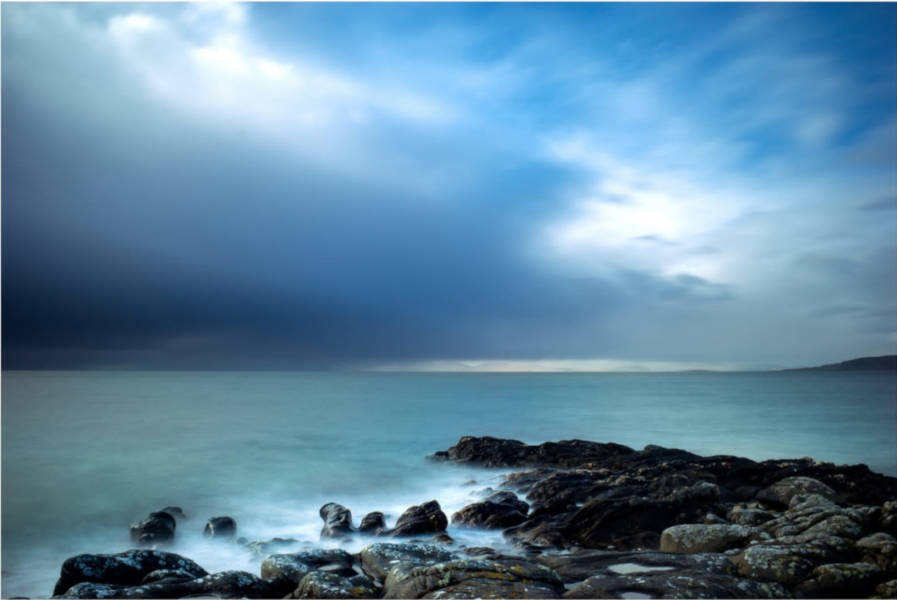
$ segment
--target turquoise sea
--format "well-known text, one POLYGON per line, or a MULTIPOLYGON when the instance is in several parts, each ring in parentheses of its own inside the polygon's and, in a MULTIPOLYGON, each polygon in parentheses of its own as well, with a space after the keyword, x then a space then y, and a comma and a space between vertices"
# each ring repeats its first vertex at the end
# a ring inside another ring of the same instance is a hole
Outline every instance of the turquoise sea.
MULTIPOLYGON (((383 510, 389 523, 407 506, 436 498, 449 515, 473 499, 473 491, 494 483, 501 473, 427 462, 425 456, 454 444, 462 435, 490 435, 532 442, 576 438, 623 443, 636 448, 655 443, 705 454, 734 454, 760 459, 808 456, 837 463, 865 463, 874 470, 897 476, 897 379, 893 373, 780 372, 773 373, 578 374, 419 374, 318 372, 5 372, 2 376, 2 596, 49 596, 63 559, 82 552, 114 552, 129 548, 128 525, 167 505, 181 505, 191 519, 179 524, 175 551, 187 555, 211 571, 234 568, 258 572, 258 561, 233 544, 207 542, 200 534, 207 517, 231 514, 238 522, 239 534, 253 540, 292 536, 298 545, 318 543, 320 505, 333 500, 349 507, 357 523, 366 511, 383 510)), ((461 542, 500 544, 500 536, 449 530, 461 542)))

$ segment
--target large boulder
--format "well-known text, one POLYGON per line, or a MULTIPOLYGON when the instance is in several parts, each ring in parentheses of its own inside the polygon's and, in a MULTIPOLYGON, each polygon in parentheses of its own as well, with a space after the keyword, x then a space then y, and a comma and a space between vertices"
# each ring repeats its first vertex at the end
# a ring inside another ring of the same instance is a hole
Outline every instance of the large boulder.
POLYGON ((149 514, 147 518, 139 522, 132 524, 130 528, 130 537, 133 542, 142 545, 147 545, 170 542, 174 539, 176 526, 175 518, 169 513, 162 511, 157 511, 149 514))
POLYGON ((733 548, 746 546, 750 541, 765 539, 770 540, 770 535, 756 528, 741 525, 723 524, 685 524, 673 526, 664 530, 661 536, 660 548, 662 552, 681 553, 718 553, 733 548))
POLYGON ((521 559, 502 558, 494 560, 478 559, 456 560, 428 566, 405 567, 401 565, 390 570, 384 584, 384 598, 454 597, 469 598, 559 598, 565 589, 558 575, 545 566, 521 559))
POLYGON ((364 548, 360 553, 360 560, 363 571, 372 578, 382 582, 392 568, 402 565, 411 566, 431 565, 452 560, 458 557, 455 553, 431 544, 411 543, 375 543, 364 548))
POLYGON ((129 586, 138 585, 149 573, 162 569, 175 569, 183 571, 195 577, 202 577, 208 574, 205 570, 193 561, 177 554, 153 550, 130 550, 116 554, 82 554, 65 560, 61 568, 60 576, 54 588, 53 595, 65 593, 70 587, 83 582, 129 586))
POLYGON ((520 500, 512 492, 502 491, 491 495, 483 501, 466 506, 461 510, 452 515, 452 524, 491 529, 502 529, 519 524, 526 520, 526 516, 529 508, 527 503, 520 500))
POLYGON ((222 539, 228 539, 232 538, 236 535, 237 527, 236 522, 232 517, 226 516, 211 517, 206 524, 203 533, 204 536, 222 539))
POLYGON ((260 572, 262 577, 280 597, 295 590, 303 578, 311 572, 320 569, 342 576, 352 576, 357 574, 353 566, 354 562, 354 557, 342 549, 316 549, 310 551, 286 554, 273 554, 266 557, 261 565, 260 572))
POLYGON ((298 586, 289 597, 294 598, 337 599, 373 598, 379 597, 379 590, 371 579, 363 575, 357 575, 346 577, 333 572, 319 571, 312 571, 303 578, 298 586))
POLYGON ((351 512, 345 507, 336 503, 330 503, 323 505, 319 511, 320 517, 324 520, 325 524, 321 532, 321 538, 340 538, 354 533, 351 512))
POLYGON ((776 582, 786 586, 793 586, 809 578, 814 569, 824 563, 840 562, 843 558, 851 556, 849 544, 843 544, 843 538, 818 539, 802 542, 786 538, 773 543, 755 545, 732 557, 740 575, 756 580, 776 582))
POLYGON ((165 580, 154 583, 130 586, 102 583, 82 582, 68 589, 60 598, 177 598, 199 596, 211 596, 221 598, 272 598, 272 592, 267 583, 250 573, 239 571, 225 571, 186 581, 169 581, 165 580))
POLYGON ((448 521, 447 517, 436 500, 407 508, 398 519, 394 528, 387 533, 393 536, 410 536, 445 531, 448 521))
POLYGON ((775 506, 788 507, 793 497, 799 495, 817 494, 833 501, 838 494, 830 487, 814 478, 800 476, 785 478, 757 492, 757 499, 765 503, 775 506))

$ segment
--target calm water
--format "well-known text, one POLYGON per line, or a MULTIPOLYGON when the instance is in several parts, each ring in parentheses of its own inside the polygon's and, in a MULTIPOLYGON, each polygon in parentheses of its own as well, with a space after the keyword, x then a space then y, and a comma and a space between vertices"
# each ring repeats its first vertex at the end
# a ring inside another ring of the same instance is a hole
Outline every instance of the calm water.
MULTIPOLYGON (((48 596, 64 558, 83 552, 114 552, 128 548, 127 524, 169 504, 181 505, 191 519, 180 524, 175 548, 212 571, 235 568, 258 572, 258 562, 232 545, 207 542, 199 535, 207 517, 228 513, 238 519, 239 534, 255 540, 285 535, 316 544, 321 523, 316 511, 323 502, 336 501, 350 507, 357 521, 368 510, 382 510, 393 519, 408 505, 437 498, 449 514, 471 500, 473 488, 487 486, 497 473, 428 463, 424 455, 449 447, 465 434, 511 437, 530 442, 575 438, 617 442, 640 448, 650 443, 683 448, 703 454, 728 453, 759 459, 806 456, 839 463, 865 463, 878 471, 897 475, 897 381, 893 373, 631 374, 385 374, 207 372, 4 372, 2 376, 2 595, 48 596), (474 477, 479 486, 463 485, 474 477)), ((467 534, 449 531, 469 543, 498 543, 494 534, 467 534)))

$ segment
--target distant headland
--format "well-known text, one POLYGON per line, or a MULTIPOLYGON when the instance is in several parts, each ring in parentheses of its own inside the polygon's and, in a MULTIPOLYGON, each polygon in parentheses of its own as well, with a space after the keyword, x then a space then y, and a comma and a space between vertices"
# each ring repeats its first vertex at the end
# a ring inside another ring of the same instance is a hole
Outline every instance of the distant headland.
POLYGON ((786 369, 789 371, 808 371, 812 370, 833 371, 897 371, 897 355, 883 355, 885 356, 863 357, 849 360, 841 362, 812 367, 807 367, 791 369, 786 369))

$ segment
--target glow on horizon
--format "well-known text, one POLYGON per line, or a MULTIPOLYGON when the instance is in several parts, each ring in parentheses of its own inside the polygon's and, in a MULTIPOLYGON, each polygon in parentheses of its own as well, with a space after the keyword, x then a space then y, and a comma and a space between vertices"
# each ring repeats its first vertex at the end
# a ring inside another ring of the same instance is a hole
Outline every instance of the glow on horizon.
POLYGON ((695 371, 719 371, 723 372, 745 370, 743 367, 732 364, 722 364, 694 362, 621 360, 617 359, 550 359, 516 360, 485 359, 481 360, 434 360, 384 363, 368 367, 363 370, 383 372, 456 372, 531 373, 572 373, 583 372, 606 373, 657 373, 695 371))

